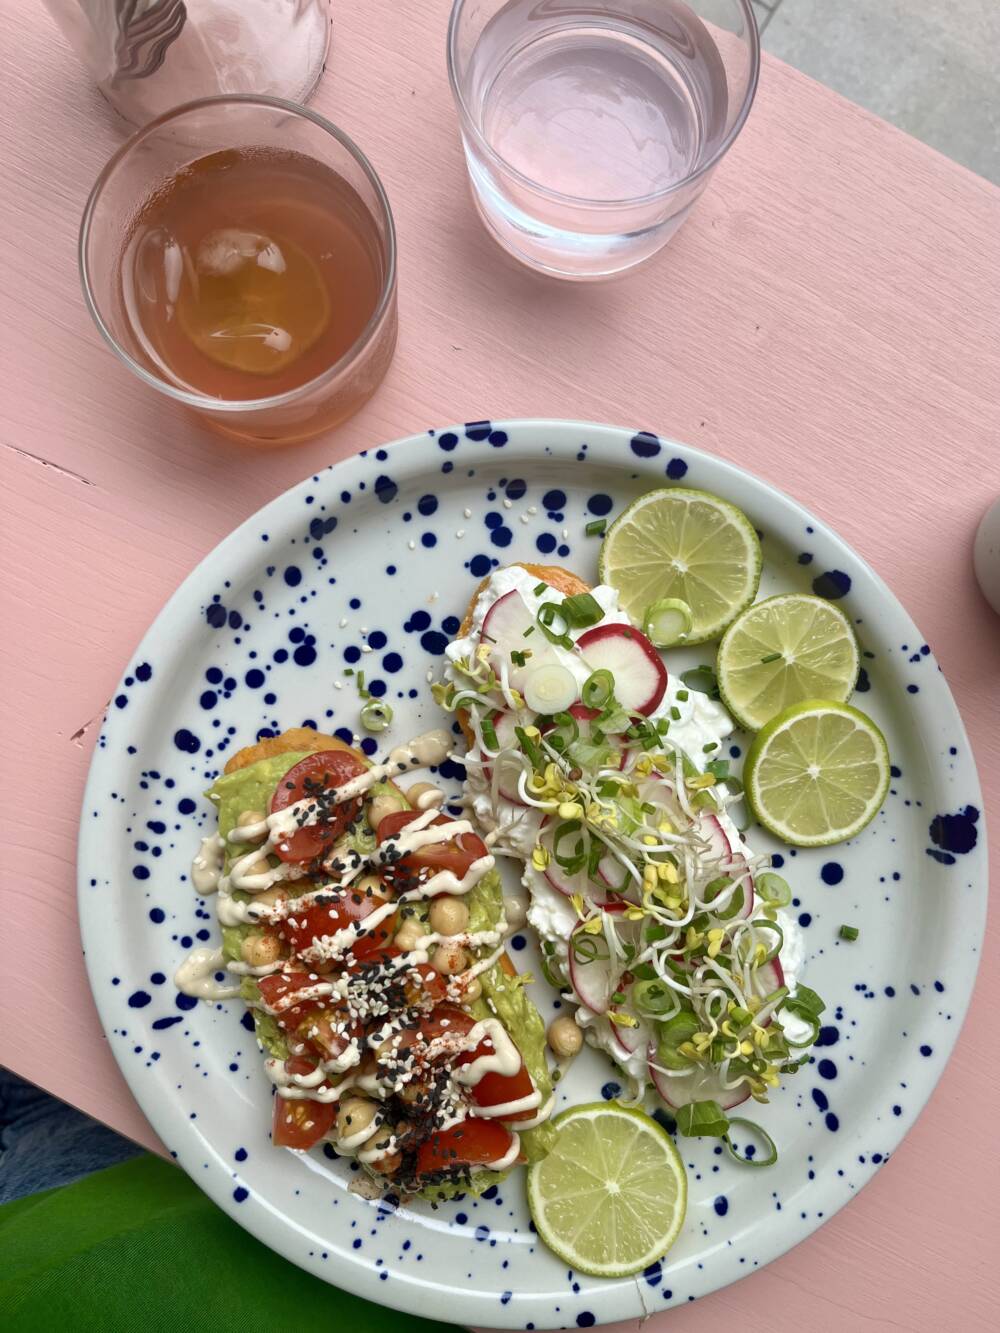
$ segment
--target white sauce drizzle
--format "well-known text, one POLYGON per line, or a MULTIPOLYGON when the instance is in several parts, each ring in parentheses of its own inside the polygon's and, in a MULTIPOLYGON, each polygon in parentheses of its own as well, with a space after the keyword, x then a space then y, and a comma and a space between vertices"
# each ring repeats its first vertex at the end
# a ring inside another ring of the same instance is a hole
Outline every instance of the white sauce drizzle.
POLYGON ((240 987, 218 982, 214 977, 215 972, 224 970, 225 966, 221 949, 198 948, 193 951, 177 970, 174 977, 175 986, 184 994, 209 1001, 217 1001, 237 997, 240 993, 240 987))
POLYGON ((191 867, 191 881, 198 895, 206 896, 217 891, 224 862, 224 841, 217 832, 202 839, 198 852, 193 859, 191 867))

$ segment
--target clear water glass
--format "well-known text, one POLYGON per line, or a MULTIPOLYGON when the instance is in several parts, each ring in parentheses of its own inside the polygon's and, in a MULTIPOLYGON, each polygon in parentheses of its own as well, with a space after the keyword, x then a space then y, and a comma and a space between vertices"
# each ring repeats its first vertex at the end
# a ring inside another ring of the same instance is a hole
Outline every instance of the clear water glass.
POLYGON ((760 59, 759 35, 749 0, 455 0, 448 31, 448 66, 475 204, 488 230, 501 245, 524 264, 557 277, 580 280, 601 279, 628 270, 656 253, 677 231, 746 120, 756 89, 760 59))

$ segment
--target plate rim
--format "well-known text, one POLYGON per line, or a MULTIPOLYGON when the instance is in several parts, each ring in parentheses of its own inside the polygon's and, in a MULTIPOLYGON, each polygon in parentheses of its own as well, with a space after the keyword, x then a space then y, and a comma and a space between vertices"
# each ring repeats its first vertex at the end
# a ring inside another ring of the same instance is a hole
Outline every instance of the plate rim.
MULTIPOLYGON (((412 1297, 419 1292, 424 1314, 450 1322, 479 1323, 496 1328, 521 1328, 533 1314, 537 1328, 556 1327, 549 1294, 515 1293, 515 1300, 499 1307, 492 1294, 455 1290, 392 1268, 393 1282, 382 1285, 368 1263, 348 1261, 320 1267, 293 1246, 302 1233, 289 1210, 268 1209, 269 1221, 261 1226, 232 1200, 231 1174, 223 1162, 223 1169, 209 1171, 207 1181, 189 1171, 190 1179, 245 1230, 306 1271, 363 1298, 402 1311, 412 1309, 412 1297)), ((600 436, 601 458, 595 449, 589 460, 667 486, 678 484, 647 458, 620 452, 639 433, 656 439, 665 454, 672 450, 686 461, 704 465, 727 485, 751 489, 753 503, 784 509, 783 522, 792 517, 813 528, 834 553, 846 555, 867 584, 864 595, 889 606, 900 628, 926 642, 902 603, 868 561, 823 520, 775 484, 736 464, 669 436, 627 426, 545 417, 489 419, 490 430, 513 432, 536 430, 566 437, 555 442, 568 445, 570 436, 600 436)), ((458 435, 458 447, 477 448, 480 442, 466 439, 465 430, 478 422, 450 424, 380 442, 304 477, 251 513, 200 559, 162 606, 126 661, 152 656, 169 623, 218 563, 239 550, 250 534, 274 527, 267 519, 291 514, 295 499, 330 475, 351 486, 355 479, 368 481, 369 457, 384 450, 387 462, 405 466, 407 482, 419 473, 416 452, 449 431, 458 435)), ((948 1053, 881 1137, 891 1155, 913 1127, 944 1074, 965 1023, 979 971, 988 902, 989 870, 986 820, 975 754, 947 679, 941 671, 935 701, 939 722, 951 725, 965 772, 963 788, 980 809, 979 840, 963 866, 975 883, 975 966, 967 971, 962 992, 952 989, 954 1019, 937 1045, 948 1053)), ((82 802, 77 851, 77 906, 88 982, 106 1039, 113 1026, 110 993, 96 974, 98 913, 85 868, 94 851, 87 811, 98 800, 97 787, 104 782, 104 752, 98 742, 92 752, 82 802)), ((583 1279, 585 1296, 598 1324, 650 1314, 635 1280, 583 1279)), ((119 1058, 118 1043, 107 1042, 129 1089, 162 1142, 187 1135, 214 1153, 210 1142, 168 1103, 140 1095, 134 1066, 119 1058)), ((824 1209, 822 1217, 797 1220, 795 1235, 771 1227, 761 1236, 778 1236, 777 1244, 758 1240, 762 1260, 747 1272, 758 1271, 804 1241, 853 1199, 877 1173, 877 1165, 865 1163, 858 1172, 859 1183, 849 1196, 824 1209)), ((733 1284, 745 1274, 713 1281, 705 1267, 703 1296, 733 1284)), ((540 451, 522 460, 525 468, 550 456, 540 451)), ((662 1303, 654 1312, 671 1309, 677 1302, 662 1303)), ((113 699, 130 667, 126 664, 113 699)))

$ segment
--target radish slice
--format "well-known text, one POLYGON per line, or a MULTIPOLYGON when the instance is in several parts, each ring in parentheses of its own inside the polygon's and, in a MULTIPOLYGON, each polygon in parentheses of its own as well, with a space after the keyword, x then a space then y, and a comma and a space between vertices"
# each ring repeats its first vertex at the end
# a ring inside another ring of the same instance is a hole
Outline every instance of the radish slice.
POLYGON ((784 975, 779 959, 775 959, 756 969, 755 976, 755 990, 761 999, 775 990, 784 986, 784 975))
POLYGON ((577 957, 573 945, 573 940, 579 936, 593 938, 598 948, 603 943, 605 953, 608 946, 602 935, 589 937, 584 935, 580 926, 571 934, 568 955, 568 966, 570 983, 580 1002, 596 1013, 603 1014, 607 1012, 611 999, 611 995, 615 992, 619 970, 624 965, 620 958, 612 961, 610 957, 598 957, 588 961, 577 957))
POLYGON ((486 612, 481 632, 482 640, 491 646, 490 663, 499 678, 501 663, 506 663, 511 685, 520 691, 528 668, 517 668, 511 660, 511 651, 524 651, 529 647, 530 639, 525 637, 525 631, 532 627, 537 628, 533 615, 517 591, 513 590, 498 599, 486 612))
POLYGON ((689 1103, 706 1100, 715 1101, 724 1110, 730 1110, 740 1105, 751 1096, 749 1085, 744 1081, 735 1088, 729 1089, 723 1086, 715 1068, 694 1065, 690 1071, 669 1075, 654 1067, 657 1055, 655 1046, 651 1045, 648 1052, 650 1064, 649 1071, 650 1078, 662 1100, 675 1110, 689 1103))
MULTIPOLYGON (((618 1024, 614 1025, 614 1034, 618 1043, 627 1053, 631 1054, 640 1049, 645 1049, 650 1045, 652 1038, 652 1032, 649 1023, 640 1017, 637 1026, 633 1027, 618 1024)), ((629 1012, 625 1007, 615 1006, 612 1012, 629 1012)))
POLYGON ((638 630, 626 624, 598 625, 580 635, 576 642, 591 670, 606 669, 612 673, 615 682, 614 691, 616 699, 626 712, 650 715, 662 700, 668 681, 666 668, 649 639, 638 630))
POLYGON ((753 879, 749 872, 749 865, 737 835, 727 831, 717 816, 710 813, 703 813, 699 822, 699 834, 709 842, 712 855, 731 868, 720 872, 732 878, 746 876, 741 883, 743 891, 743 905, 736 914, 737 918, 748 919, 754 908, 753 879))
POLYGON ((525 702, 532 711, 549 715, 565 711, 577 700, 579 689, 575 678, 569 669, 558 663, 546 663, 528 670, 524 680, 523 693, 525 702))
MULTIPOLYGON (((518 781, 523 767, 515 760, 508 758, 498 760, 499 772, 498 793, 502 798, 515 805, 524 806, 518 790, 518 781)), ((496 733, 498 745, 501 750, 518 748, 515 730, 517 723, 515 716, 511 712, 493 712, 490 717, 496 733)), ((487 762, 484 766, 484 775, 488 781, 492 781, 493 764, 487 762)))

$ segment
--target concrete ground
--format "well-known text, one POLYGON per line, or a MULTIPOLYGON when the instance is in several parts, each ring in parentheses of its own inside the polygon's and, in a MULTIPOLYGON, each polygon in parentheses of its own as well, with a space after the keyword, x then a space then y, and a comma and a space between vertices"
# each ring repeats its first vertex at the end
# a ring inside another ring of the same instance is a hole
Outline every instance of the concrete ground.
POLYGON ((752 0, 761 30, 764 49, 992 181, 1000 185, 1000 0, 752 0))

